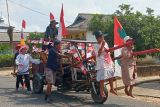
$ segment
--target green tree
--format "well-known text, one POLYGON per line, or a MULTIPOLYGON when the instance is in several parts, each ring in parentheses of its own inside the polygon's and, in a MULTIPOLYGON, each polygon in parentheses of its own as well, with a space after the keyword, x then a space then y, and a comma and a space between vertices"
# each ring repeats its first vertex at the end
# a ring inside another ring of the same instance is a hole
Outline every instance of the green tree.
POLYGON ((93 35, 95 31, 100 30, 107 35, 105 38, 108 42, 110 46, 113 46, 113 33, 110 32, 113 32, 113 16, 111 15, 103 15, 95 14, 91 20, 89 24, 89 28, 93 33, 93 35))
POLYGON ((128 15, 132 13, 133 7, 129 7, 131 6, 128 4, 121 4, 123 5, 119 5, 119 9, 121 10, 116 10, 115 14, 122 15, 120 16, 127 15, 128 15))
MULTIPOLYGON (((136 45, 135 46, 135 51, 137 51, 154 48, 156 47, 160 47, 160 25, 160 16, 157 16, 157 18, 154 14, 154 10, 150 8, 147 8, 146 11, 147 15, 145 15, 138 11, 134 12, 132 7, 130 5, 126 4, 121 4, 123 5, 120 5, 118 10, 112 15, 108 16, 111 18, 106 18, 105 15, 95 15, 92 19, 89 25, 90 25, 90 30, 95 31, 98 29, 98 30, 102 30, 103 32, 108 33, 108 36, 105 38, 110 41, 109 42, 110 46, 113 46, 113 38, 114 34, 113 29, 114 24, 113 21, 113 16, 117 16, 120 22, 128 35, 132 37, 135 41, 136 45)), ((142 57, 146 56, 144 55, 145 56, 140 56, 142 57)), ((156 54, 151 54, 154 55, 156 54)))

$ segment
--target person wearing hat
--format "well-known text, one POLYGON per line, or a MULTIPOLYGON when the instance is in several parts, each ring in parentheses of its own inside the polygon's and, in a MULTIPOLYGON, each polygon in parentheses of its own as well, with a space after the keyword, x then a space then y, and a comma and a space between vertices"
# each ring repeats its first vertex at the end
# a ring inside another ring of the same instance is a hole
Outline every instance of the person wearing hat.
MULTIPOLYGON (((16 59, 19 54, 19 49, 21 45, 20 44, 16 44, 16 48, 15 46, 16 52, 14 56, 14 61, 15 62, 16 59)), ((14 63, 14 70, 13 72, 15 75, 16 71, 16 64, 14 63)))
POLYGON ((45 51, 46 51, 47 48, 48 50, 47 46, 48 47, 46 43, 49 43, 51 41, 49 40, 54 40, 55 38, 58 34, 58 28, 55 26, 59 23, 55 21, 57 20, 53 20, 55 19, 51 17, 50 19, 50 23, 47 27, 45 32, 44 41, 42 46, 42 50, 45 51))
POLYGON ((64 72, 61 65, 61 61, 60 61, 62 57, 66 58, 70 58, 68 56, 64 55, 62 55, 60 51, 61 49, 61 42, 59 40, 55 40, 54 43, 53 47, 51 47, 51 49, 49 51, 48 57, 46 65, 45 72, 47 84, 47 90, 46 92, 45 99, 49 104, 53 99, 51 97, 51 93, 52 85, 55 85, 56 77, 56 73, 59 71, 61 71, 63 75, 64 72))
MULTIPOLYGON (((19 54, 19 50, 21 46, 21 44, 16 44, 16 48, 15 46, 16 52, 14 56, 14 66, 13 73, 10 73, 14 76, 16 76, 16 70, 17 66, 15 62, 16 59, 19 54)), ((22 86, 23 90, 25 87, 23 80, 20 81, 20 82, 22 86)))
MULTIPOLYGON (((132 95, 133 85, 135 84, 136 72, 136 62, 134 57, 132 53, 133 53, 132 48, 133 50, 133 44, 130 44, 126 45, 126 46, 122 48, 121 53, 121 62, 122 78, 123 82, 125 86, 124 92, 125 90, 126 95, 133 97, 135 96, 132 95)), ((124 39, 124 43, 131 42, 133 42, 133 39, 128 36, 127 35, 124 39)))
POLYGON ((117 95, 116 91, 114 89, 113 83, 114 69, 114 65, 110 55, 110 52, 106 52, 107 49, 109 48, 107 43, 105 41, 103 36, 105 35, 100 31, 96 31, 95 34, 96 40, 97 38, 98 46, 98 50, 96 52, 96 67, 97 73, 96 78, 98 82, 99 80, 100 84, 100 95, 103 97, 105 97, 104 88, 104 83, 107 79, 109 81, 110 87, 110 92, 116 95, 117 95))
POLYGON ((26 45, 22 45, 19 50, 19 55, 17 57, 15 61, 16 65, 18 65, 17 75, 16 84, 16 91, 18 91, 19 86, 19 82, 22 81, 22 80, 23 75, 25 79, 25 83, 27 88, 27 93, 31 93, 30 81, 29 72, 29 66, 30 62, 37 64, 41 63, 40 62, 40 60, 38 59, 34 59, 28 54, 27 53, 29 47, 26 45))
POLYGON ((58 28, 55 26, 59 23, 55 21, 57 20, 51 19, 50 18, 50 23, 47 27, 45 33, 45 39, 50 38, 48 39, 53 39, 53 41, 58 34, 58 28))

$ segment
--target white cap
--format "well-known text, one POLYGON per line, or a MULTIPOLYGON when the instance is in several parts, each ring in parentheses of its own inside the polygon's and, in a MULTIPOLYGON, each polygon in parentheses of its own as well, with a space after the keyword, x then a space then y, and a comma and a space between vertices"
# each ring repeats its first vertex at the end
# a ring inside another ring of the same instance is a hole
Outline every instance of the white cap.
POLYGON ((127 35, 124 39, 124 43, 126 43, 127 40, 132 39, 130 40, 134 39, 128 36, 127 35))

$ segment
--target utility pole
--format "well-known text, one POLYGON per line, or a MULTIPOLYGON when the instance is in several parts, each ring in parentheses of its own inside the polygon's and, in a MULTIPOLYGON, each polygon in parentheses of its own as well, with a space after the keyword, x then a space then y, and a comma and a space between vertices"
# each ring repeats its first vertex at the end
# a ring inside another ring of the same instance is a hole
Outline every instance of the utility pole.
POLYGON ((8 23, 10 27, 10 23, 9 14, 8 1, 9 0, 6 0, 7 11, 8 19, 8 23))
POLYGON ((9 37, 10 41, 11 49, 13 54, 13 27, 11 26, 10 25, 9 13, 8 0, 6 0, 7 13, 8 17, 8 22, 9 26, 7 30, 7 33, 9 37))

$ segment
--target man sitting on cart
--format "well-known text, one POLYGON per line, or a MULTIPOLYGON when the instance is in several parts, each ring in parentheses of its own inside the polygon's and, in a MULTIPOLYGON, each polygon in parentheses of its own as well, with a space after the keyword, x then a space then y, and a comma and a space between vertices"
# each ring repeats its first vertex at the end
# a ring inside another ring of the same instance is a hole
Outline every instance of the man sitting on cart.
POLYGON ((42 45, 42 50, 46 51, 44 50, 48 49, 48 46, 46 45, 49 45, 44 43, 47 42, 45 43, 49 42, 50 42, 50 41, 55 39, 55 38, 58 34, 58 28, 55 26, 59 23, 55 21, 57 20, 51 19, 50 18, 50 23, 47 27, 45 33, 43 47, 42 45))
POLYGON ((50 103, 52 100, 51 95, 52 83, 54 86, 56 79, 56 73, 59 71, 63 72, 61 73, 64 74, 64 72, 62 66, 61 61, 60 61, 62 57, 67 58, 68 58, 68 56, 62 55, 60 51, 61 47, 61 42, 59 40, 55 40, 54 43, 54 45, 49 51, 48 57, 46 65, 45 72, 47 84, 47 89, 45 97, 45 100, 50 103))

